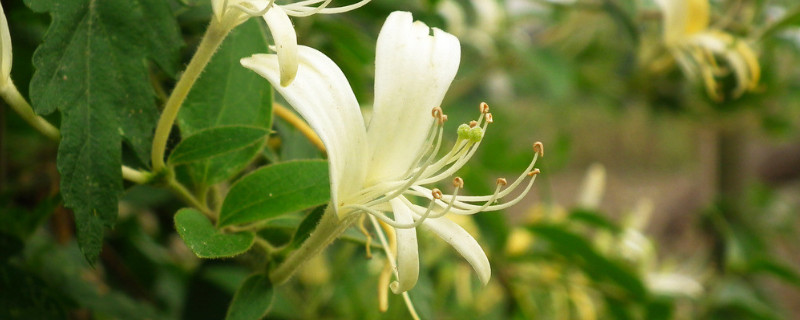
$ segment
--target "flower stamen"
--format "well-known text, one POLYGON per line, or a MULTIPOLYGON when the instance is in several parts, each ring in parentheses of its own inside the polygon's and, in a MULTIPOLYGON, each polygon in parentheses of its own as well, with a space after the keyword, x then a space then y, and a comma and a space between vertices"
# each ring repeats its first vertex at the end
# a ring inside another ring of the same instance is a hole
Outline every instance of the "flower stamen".
MULTIPOLYGON (((396 278, 398 275, 397 268, 397 264, 394 257, 394 253, 397 249, 396 240, 395 236, 390 237, 391 243, 387 241, 387 237, 384 231, 390 235, 394 235, 394 230, 384 225, 380 225, 378 221, 371 215, 370 219, 387 256, 387 260, 395 274, 396 278)), ((411 301, 407 291, 403 292, 404 300, 408 309, 411 314, 413 319, 420 319, 411 301)), ((384 283, 379 281, 379 285, 384 283)), ((391 287, 391 283, 386 287, 391 287)), ((379 299, 380 297, 381 293, 379 293, 379 299)), ((387 290, 381 290, 382 292, 387 290)), ((388 309, 387 305, 386 309, 388 309)))
POLYGON ((489 105, 485 102, 481 102, 479 106, 479 111, 482 113, 489 113, 489 105))
POLYGON ((539 154, 540 157, 544 157, 544 147, 542 142, 537 141, 537 142, 534 143, 533 148, 535 152, 539 154))
POLYGON ((362 0, 356 3, 344 6, 333 8, 327 8, 328 4, 332 1, 328 0, 311 0, 307 1, 302 1, 284 5, 282 7, 290 16, 300 17, 312 15, 317 13, 322 14, 332 14, 346 12, 359 8, 370 2, 372 0, 362 0), (324 1, 324 3, 316 7, 311 7, 311 6, 324 1))
MULTIPOLYGON (((229 7, 237 9, 242 12, 250 16, 256 17, 257 16, 262 16, 266 14, 273 5, 275 0, 271 0, 263 9, 258 9, 258 10, 244 6, 240 3, 233 4, 229 7)), ((252 4, 249 2, 242 2, 248 4, 252 4)))
POLYGON ((365 246, 367 260, 372 258, 371 249, 371 244, 372 238, 365 226, 366 219, 366 215, 362 215, 359 219, 358 226, 359 229, 366 238, 366 244, 365 246))

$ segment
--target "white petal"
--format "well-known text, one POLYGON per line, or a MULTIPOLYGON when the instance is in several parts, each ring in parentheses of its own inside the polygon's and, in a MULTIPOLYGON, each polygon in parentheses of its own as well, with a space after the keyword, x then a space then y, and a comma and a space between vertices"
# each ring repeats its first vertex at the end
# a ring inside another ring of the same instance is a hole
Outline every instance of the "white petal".
POLYGON ((300 64, 295 81, 285 88, 279 85, 279 66, 278 57, 273 54, 257 54, 250 57, 241 59, 241 64, 266 78, 273 86, 298 112, 318 134, 326 147, 330 165, 330 172, 332 200, 339 208, 340 200, 358 191, 362 187, 365 174, 366 152, 366 135, 365 128, 358 104, 353 92, 341 70, 327 56, 312 48, 300 46, 299 51, 300 64))
POLYGON ((371 157, 370 171, 367 176, 370 183, 389 178, 395 178, 405 172, 410 166, 420 150, 434 119, 431 115, 432 108, 439 106, 457 71, 460 59, 460 45, 456 37, 437 29, 433 29, 434 36, 430 36, 430 29, 422 22, 412 22, 412 15, 407 12, 394 12, 387 19, 379 35, 376 53, 376 73, 374 110, 368 133, 371 157))
POLYGON ((0 86, 4 86, 8 82, 12 65, 12 51, 10 35, 6 17, 2 8, 0 5, 0 86))
POLYGON ((671 43, 676 41, 685 35, 686 23, 686 14, 688 5, 685 0, 656 0, 655 2, 660 6, 662 13, 663 28, 664 38, 667 43, 671 43))
POLYGON ((273 5, 263 17, 267 24, 273 37, 280 66, 280 85, 285 87, 293 81, 297 73, 298 67, 298 49, 296 33, 289 17, 279 6, 273 5))
POLYGON ((435 233, 445 241, 455 248, 472 266, 478 275, 479 279, 484 285, 487 284, 491 276, 491 267, 485 253, 481 247, 473 237, 459 225, 445 217, 430 219, 425 219, 422 225, 435 233))
MULTIPOLYGON (((398 294, 413 288, 417 281, 419 274, 419 260, 416 228, 395 228, 397 248, 397 273, 398 281, 393 282, 390 287, 395 294, 398 294)), ((396 223, 409 224, 414 222, 411 209, 399 198, 390 200, 390 204, 394 213, 396 223)))
POLYGON ((224 13, 225 8, 223 8, 225 4, 225 0, 211 0, 211 1, 213 12, 215 16, 218 21, 221 21, 224 13))
MULTIPOLYGON (((737 41, 733 36, 722 32, 714 31, 710 31, 696 34, 689 38, 690 42, 698 45, 725 59, 732 68, 735 74, 737 81, 737 86, 734 90, 734 95, 738 96, 744 93, 746 90, 751 88, 753 82, 751 81, 754 76, 749 64, 735 45, 737 41)), ((755 56, 750 51, 746 53, 755 56)), ((750 49, 745 45, 746 48, 750 49)))

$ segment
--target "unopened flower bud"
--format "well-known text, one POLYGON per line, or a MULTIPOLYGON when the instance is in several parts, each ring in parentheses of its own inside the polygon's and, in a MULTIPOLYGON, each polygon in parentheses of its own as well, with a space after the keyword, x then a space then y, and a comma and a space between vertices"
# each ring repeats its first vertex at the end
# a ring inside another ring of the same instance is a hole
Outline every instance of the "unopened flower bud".
POLYGON ((10 75, 12 64, 12 51, 10 35, 6 17, 2 8, 0 5, 0 88, 5 87, 10 81, 10 75))

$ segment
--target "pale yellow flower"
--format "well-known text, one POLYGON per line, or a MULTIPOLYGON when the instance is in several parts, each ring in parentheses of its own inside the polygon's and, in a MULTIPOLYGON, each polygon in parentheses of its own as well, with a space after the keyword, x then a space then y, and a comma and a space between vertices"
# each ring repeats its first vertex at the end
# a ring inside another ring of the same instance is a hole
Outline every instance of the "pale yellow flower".
POLYGON ((760 67, 755 53, 746 40, 738 38, 726 32, 709 27, 709 14, 710 9, 708 0, 655 0, 663 12, 663 21, 664 41, 683 72, 692 80, 702 80, 709 96, 716 101, 723 100, 724 94, 716 78, 729 74, 732 68, 737 84, 732 93, 733 97, 738 97, 747 91, 752 91, 757 87, 760 75, 760 67), (717 60, 719 57, 725 62, 727 66, 720 65, 717 60))

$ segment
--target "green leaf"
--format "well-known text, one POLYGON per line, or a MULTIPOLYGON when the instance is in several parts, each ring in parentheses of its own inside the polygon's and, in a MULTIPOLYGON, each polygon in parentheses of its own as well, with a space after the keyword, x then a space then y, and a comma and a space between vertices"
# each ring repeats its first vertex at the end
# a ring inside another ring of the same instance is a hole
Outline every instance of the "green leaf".
MULTIPOLYGON (((96 270, 87 265, 78 247, 72 241, 66 245, 57 245, 42 237, 38 238, 34 236, 32 241, 28 242, 26 250, 25 269, 31 271, 45 283, 48 288, 66 297, 68 306, 72 305, 71 310, 79 308, 89 310, 93 319, 112 319, 129 320, 162 319, 166 318, 152 305, 139 299, 134 299, 113 287, 103 286, 95 281, 87 280, 87 275, 96 274, 96 270)), ((22 317, 22 319, 65 319, 62 317, 22 317)), ((3 320, 7 318, 0 316, 3 320)))
MULTIPOLYGON (((177 122, 184 137, 194 135, 205 129, 235 125, 267 129, 271 127, 272 90, 268 82, 257 74, 241 66, 238 60, 256 53, 266 53, 268 49, 265 33, 257 19, 251 19, 232 31, 225 40, 193 87, 179 113, 177 122)), ((253 144, 248 147, 216 157, 205 162, 193 164, 189 168, 189 174, 194 184, 202 188, 228 179, 246 167, 261 150, 262 145, 253 144)))
POLYGON ((319 206, 313 210, 302 220, 293 236, 290 245, 286 248, 298 248, 309 236, 321 219, 325 211, 326 206, 319 206))
POLYGON ((13 206, 8 206, 4 208, 0 208, 0 233, 4 233, 15 236, 19 239, 25 239, 35 232, 38 227, 43 224, 52 213, 61 200, 59 196, 45 199, 41 201, 32 209, 25 209, 13 206))
POLYGON ((218 226, 222 227, 235 224, 247 223, 261 220, 274 218, 284 214, 327 203, 330 198, 330 189, 328 177, 328 163, 323 160, 307 160, 286 162, 264 167, 242 178, 232 187, 223 203, 218 226))
POLYGON ((546 239, 552 247, 552 251, 565 256, 582 269, 594 280, 609 282, 628 292, 628 299, 635 300, 644 299, 647 292, 642 282, 637 276, 633 270, 629 270, 617 262, 609 259, 597 252, 591 242, 579 235, 568 231, 565 226, 541 224, 526 227, 536 235, 546 239))
POLYGON ((68 1, 52 0, 26 0, 27 5, 37 12, 50 12, 52 23, 42 44, 35 52, 33 61, 36 71, 31 82, 31 99, 35 111, 40 114, 48 114, 58 110, 61 115, 61 141, 58 152, 58 169, 61 174, 61 189, 65 205, 75 211, 78 241, 88 261, 95 261, 102 245, 103 228, 114 225, 117 214, 117 201, 122 191, 121 164, 121 138, 125 139, 143 162, 148 159, 153 128, 158 114, 148 73, 147 58, 151 58, 167 72, 174 73, 179 49, 182 43, 177 24, 166 2, 159 0, 109 0, 103 1, 81 0, 68 1))
POLYGON ((191 90, 180 111, 177 121, 183 135, 193 134, 200 130, 225 125, 243 125, 267 128, 271 126, 272 91, 268 82, 262 77, 240 65, 239 60, 252 54, 268 52, 267 36, 259 23, 258 19, 251 19, 236 28, 229 34, 213 57, 204 71, 191 90))
POLYGON ((245 252, 253 245, 255 238, 255 234, 251 232, 223 233, 216 229, 206 217, 196 209, 185 208, 178 211, 174 218, 177 231, 189 248, 200 258, 216 258, 231 257, 245 252))
POLYGON ((202 130, 188 137, 175 147, 174 151, 169 155, 169 165, 176 165, 207 160, 211 158, 219 157, 245 149, 254 145, 260 145, 264 143, 265 138, 270 132, 262 128, 241 126, 225 126, 202 130))
POLYGON ((226 318, 228 320, 255 320, 264 318, 268 312, 274 296, 272 286, 267 275, 258 273, 251 276, 245 281, 236 293, 229 307, 226 318))
POLYGON ((63 298, 52 289, 47 286, 44 282, 28 271, 20 269, 10 264, 0 263, 0 287, 5 289, 0 291, 0 319, 66 319, 66 314, 65 307, 62 302, 63 298))
POLYGON ((567 217, 567 218, 572 221, 584 223, 588 225, 593 226, 604 229, 613 233, 616 234, 621 232, 621 228, 602 214, 596 211, 587 209, 572 209, 567 217))
POLYGON ((774 36, 780 32, 787 29, 791 27, 795 27, 800 24, 800 5, 796 5, 795 7, 789 10, 776 20, 769 24, 755 39, 762 40, 774 36))

